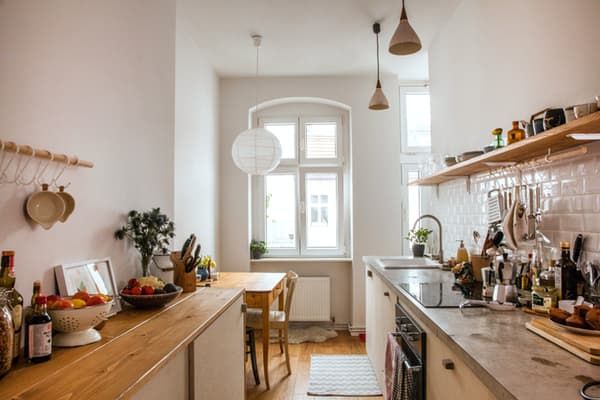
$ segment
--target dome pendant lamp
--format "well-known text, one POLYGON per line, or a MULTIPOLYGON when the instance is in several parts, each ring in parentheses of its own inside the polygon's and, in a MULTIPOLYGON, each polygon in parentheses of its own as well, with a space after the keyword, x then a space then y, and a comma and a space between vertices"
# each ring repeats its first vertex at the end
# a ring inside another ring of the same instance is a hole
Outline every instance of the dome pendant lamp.
POLYGON ((417 34, 409 23, 404 5, 404 0, 402 0, 402 9, 400 21, 390 41, 389 48, 389 52, 396 55, 409 55, 418 52, 421 48, 421 42, 417 34))
MULTIPOLYGON (((235 164, 238 168, 250 175, 265 175, 272 171, 279 165, 282 153, 281 144, 276 136, 264 128, 258 127, 246 130, 240 133, 235 140, 232 146, 232 157, 235 164)), ((258 82, 259 60, 259 50, 262 40, 262 36, 254 35, 252 37, 256 51, 256 93, 254 115, 258 115, 258 82)))
POLYGON ((375 91, 370 100, 369 105, 369 109, 374 110, 384 110, 389 108, 389 104, 387 99, 381 87, 379 68, 379 43, 380 23, 373 23, 373 31, 376 35, 377 45, 377 82, 375 91))

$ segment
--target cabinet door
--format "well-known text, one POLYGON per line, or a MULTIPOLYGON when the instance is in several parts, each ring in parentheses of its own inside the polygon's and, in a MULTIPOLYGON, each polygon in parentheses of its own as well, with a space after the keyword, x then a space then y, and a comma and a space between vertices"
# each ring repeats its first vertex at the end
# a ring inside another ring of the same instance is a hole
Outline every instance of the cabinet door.
POLYGON ((194 399, 200 400, 245 399, 245 379, 244 375, 245 367, 244 363, 245 343, 244 314, 242 310, 242 297, 240 297, 220 316, 190 345, 194 347, 190 352, 193 356, 193 370, 190 375, 194 377, 194 399))
POLYGON ((166 399, 181 400, 186 400, 189 398, 188 391, 188 359, 187 348, 181 350, 165 365, 145 384, 131 398, 135 400, 162 400, 166 399))
POLYGON ((375 366, 375 361, 373 357, 375 353, 376 331, 376 316, 377 310, 375 302, 375 276, 372 270, 368 267, 366 268, 367 274, 365 279, 366 283, 366 293, 365 297, 366 307, 366 340, 367 354, 369 355, 372 365, 375 366))
POLYGON ((431 400, 493 400, 495 397, 464 362, 438 338, 428 332, 427 335, 427 354, 426 399, 431 400), (449 362, 453 362, 453 368, 449 369, 445 367, 449 362))

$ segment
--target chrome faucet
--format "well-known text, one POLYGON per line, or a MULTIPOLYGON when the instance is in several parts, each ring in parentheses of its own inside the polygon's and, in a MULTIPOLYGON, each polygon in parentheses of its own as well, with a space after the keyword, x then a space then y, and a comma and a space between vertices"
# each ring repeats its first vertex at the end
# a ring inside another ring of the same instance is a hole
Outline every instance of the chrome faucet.
POLYGON ((444 264, 443 254, 442 225, 439 219, 436 217, 430 214, 426 214, 417 218, 417 219, 413 225, 412 229, 414 230, 419 222, 424 219, 432 219, 437 224, 439 232, 439 251, 438 255, 440 264, 444 264))

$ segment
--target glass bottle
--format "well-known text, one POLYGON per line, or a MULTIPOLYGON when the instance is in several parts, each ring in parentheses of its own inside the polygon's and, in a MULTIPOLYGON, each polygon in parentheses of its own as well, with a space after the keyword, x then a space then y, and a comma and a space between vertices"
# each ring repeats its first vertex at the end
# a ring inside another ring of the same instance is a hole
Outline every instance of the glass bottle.
POLYGON ((497 149, 504 147, 504 141, 502 137, 503 130, 501 129, 503 128, 497 128, 492 131, 492 135, 496 136, 495 147, 497 149))
POLYGON ((15 251, 3 251, 0 262, 0 290, 7 291, 7 296, 9 300, 9 306, 11 313, 14 331, 13 348, 13 363, 17 362, 20 354, 21 344, 21 335, 23 320, 23 297, 14 287, 16 279, 14 273, 14 261, 15 251))
POLYGON ((46 296, 40 295, 36 297, 34 309, 27 321, 27 332, 25 340, 25 345, 27 349, 27 358, 30 363, 38 363, 47 361, 51 358, 52 350, 52 321, 47 312, 47 301, 46 296))
POLYGON ((524 139, 525 139, 525 132, 524 130, 519 128, 519 121, 512 121, 512 129, 507 132, 507 141, 508 145, 515 143, 524 139))
POLYGON ((555 285, 558 289, 559 299, 564 300, 577 300, 577 294, 578 272, 575 263, 571 260, 570 251, 570 243, 565 241, 560 243, 561 251, 561 257, 557 264, 555 274, 555 285))

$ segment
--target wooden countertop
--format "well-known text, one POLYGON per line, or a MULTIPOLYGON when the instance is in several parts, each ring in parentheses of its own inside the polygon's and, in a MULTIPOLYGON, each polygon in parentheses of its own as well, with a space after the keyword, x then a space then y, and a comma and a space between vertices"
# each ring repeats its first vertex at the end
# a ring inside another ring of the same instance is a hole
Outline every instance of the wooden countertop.
POLYGON ((183 295, 163 309, 144 310, 125 307, 123 311, 109 320, 101 330, 102 338, 100 342, 73 348, 54 348, 52 360, 44 363, 29 365, 22 361, 0 380, 0 399, 112 399, 128 398, 145 382, 150 378, 176 353, 196 338, 243 293, 243 289, 199 288, 196 292, 183 295))

